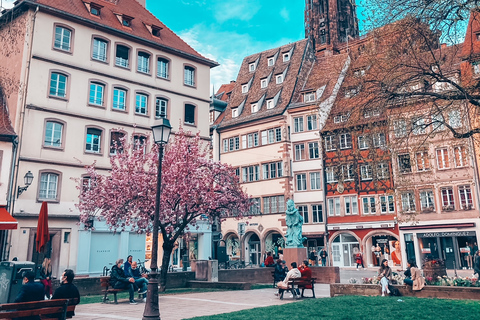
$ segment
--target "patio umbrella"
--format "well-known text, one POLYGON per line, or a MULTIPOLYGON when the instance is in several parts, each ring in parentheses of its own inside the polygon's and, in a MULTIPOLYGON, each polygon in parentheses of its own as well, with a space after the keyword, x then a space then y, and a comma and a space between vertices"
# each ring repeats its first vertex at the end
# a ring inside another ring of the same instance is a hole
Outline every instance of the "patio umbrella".
POLYGON ((37 226, 36 247, 37 252, 41 253, 44 247, 50 239, 48 224, 48 213, 47 202, 42 202, 42 204, 40 212, 37 226))

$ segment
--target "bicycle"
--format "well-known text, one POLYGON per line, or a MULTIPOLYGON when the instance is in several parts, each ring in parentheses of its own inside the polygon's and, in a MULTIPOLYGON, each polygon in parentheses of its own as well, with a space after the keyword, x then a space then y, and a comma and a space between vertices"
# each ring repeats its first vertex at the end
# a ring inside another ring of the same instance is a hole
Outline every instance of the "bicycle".
POLYGON ((145 267, 145 262, 147 262, 147 260, 146 260, 142 262, 139 258, 138 261, 137 266, 141 274, 147 274, 151 271, 149 270, 145 267))

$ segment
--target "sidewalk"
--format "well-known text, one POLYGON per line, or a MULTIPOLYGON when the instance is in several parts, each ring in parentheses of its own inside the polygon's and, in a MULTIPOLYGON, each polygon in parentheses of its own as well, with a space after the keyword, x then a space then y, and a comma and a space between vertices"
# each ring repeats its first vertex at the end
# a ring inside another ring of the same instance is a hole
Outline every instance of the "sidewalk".
MULTIPOLYGON (((295 300, 288 298, 288 295, 282 300, 275 296, 276 289, 266 289, 229 291, 181 294, 175 295, 163 295, 159 297, 160 313, 161 320, 171 320, 186 319, 198 316, 203 316, 234 312, 235 311, 290 303, 302 300, 295 300)), ((144 303, 140 302, 136 305, 130 305, 126 299, 120 301, 118 305, 97 303, 77 306, 75 320, 109 320, 113 319, 126 320, 141 320, 144 309, 144 303)), ((317 284, 315 292, 317 298, 329 296, 329 285, 317 284)), ((304 295, 309 296, 310 292, 306 291, 304 295)))

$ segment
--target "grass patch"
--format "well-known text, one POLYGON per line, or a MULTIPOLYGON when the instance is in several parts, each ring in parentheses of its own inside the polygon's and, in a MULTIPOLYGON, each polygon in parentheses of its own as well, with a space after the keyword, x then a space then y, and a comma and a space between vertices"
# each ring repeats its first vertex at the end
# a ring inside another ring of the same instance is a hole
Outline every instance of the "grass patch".
POLYGON ((282 319, 297 319, 362 320, 380 319, 385 320, 415 320, 419 319, 426 320, 440 320, 445 319, 470 320, 480 315, 480 302, 471 300, 456 300, 403 297, 374 297, 352 296, 341 296, 343 297, 311 299, 283 305, 258 308, 218 315, 191 318, 197 320, 207 319, 212 320, 218 319, 226 320, 263 319, 267 320, 278 317, 282 319))
POLYGON ((270 289, 272 288, 272 284, 252 284, 251 287, 251 289, 270 289))
MULTIPOLYGON (((226 291, 221 289, 199 288, 174 288, 172 289, 168 289, 164 292, 159 292, 159 295, 171 295, 189 293, 214 292, 215 291, 226 291)), ((102 302, 104 295, 90 295, 86 296, 82 296, 81 299, 80 304, 85 304, 98 303, 102 302)), ((117 300, 128 300, 129 296, 129 292, 121 292, 117 294, 117 300)), ((114 299, 113 294, 108 294, 109 302, 113 303, 114 299)), ((135 298, 136 300, 139 294, 135 293, 135 298)))

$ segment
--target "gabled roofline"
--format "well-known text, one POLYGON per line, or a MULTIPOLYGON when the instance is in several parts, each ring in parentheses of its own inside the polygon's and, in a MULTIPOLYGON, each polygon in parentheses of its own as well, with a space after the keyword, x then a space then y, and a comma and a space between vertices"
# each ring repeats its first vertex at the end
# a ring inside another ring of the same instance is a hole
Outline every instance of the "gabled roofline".
POLYGON ((174 48, 130 34, 94 21, 87 19, 56 9, 52 7, 37 3, 31 0, 25 0, 10 10, 12 10, 23 5, 27 5, 32 8, 38 7, 41 11, 60 17, 67 17, 71 20, 86 25, 93 25, 98 29, 103 30, 116 35, 119 35, 124 38, 128 38, 151 47, 155 47, 160 49, 163 51, 189 59, 208 66, 212 68, 220 65, 215 61, 190 54, 174 48))

